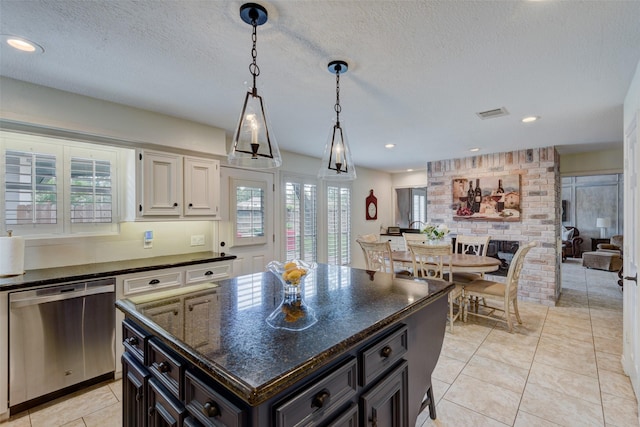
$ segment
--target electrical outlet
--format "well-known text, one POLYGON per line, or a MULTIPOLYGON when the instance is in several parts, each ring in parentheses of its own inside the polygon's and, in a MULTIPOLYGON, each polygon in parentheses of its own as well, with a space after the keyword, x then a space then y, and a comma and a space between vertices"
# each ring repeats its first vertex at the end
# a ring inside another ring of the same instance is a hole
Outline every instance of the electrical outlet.
POLYGON ((145 231, 144 236, 144 243, 143 247, 144 249, 148 249, 152 248, 153 244, 153 231, 145 231))
POLYGON ((203 235, 192 235, 191 238, 191 246, 204 246, 205 244, 205 236, 203 235))

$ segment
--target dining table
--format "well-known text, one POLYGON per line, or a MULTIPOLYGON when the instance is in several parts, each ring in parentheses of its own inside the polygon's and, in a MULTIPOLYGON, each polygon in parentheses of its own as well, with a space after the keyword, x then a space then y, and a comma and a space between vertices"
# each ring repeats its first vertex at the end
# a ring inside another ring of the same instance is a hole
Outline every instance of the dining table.
MULTIPOLYGON (((496 258, 487 256, 481 256, 469 254, 464 254, 454 253, 444 257, 443 262, 444 266, 448 267, 450 257, 451 259, 451 269, 453 273, 459 273, 463 272, 474 273, 489 273, 498 270, 503 261, 496 258)), ((393 251, 391 256, 394 263, 398 262, 406 265, 414 262, 410 251, 393 251)))

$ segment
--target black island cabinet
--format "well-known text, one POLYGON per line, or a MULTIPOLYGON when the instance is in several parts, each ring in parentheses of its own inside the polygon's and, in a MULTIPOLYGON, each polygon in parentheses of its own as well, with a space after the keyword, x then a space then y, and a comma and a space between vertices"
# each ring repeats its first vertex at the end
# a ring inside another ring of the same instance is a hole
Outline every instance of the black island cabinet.
POLYGON ((419 413, 428 406, 431 418, 435 418, 431 376, 441 351, 446 323, 447 295, 454 286, 438 280, 416 280, 384 273, 321 264, 309 274, 301 288, 307 311, 289 314, 292 323, 313 311, 314 321, 303 330, 292 330, 273 327, 265 321, 274 310, 283 310, 283 285, 273 273, 268 272, 119 300, 115 304, 126 315, 123 324, 123 426, 227 426, 231 427, 350 426, 414 426, 419 413))

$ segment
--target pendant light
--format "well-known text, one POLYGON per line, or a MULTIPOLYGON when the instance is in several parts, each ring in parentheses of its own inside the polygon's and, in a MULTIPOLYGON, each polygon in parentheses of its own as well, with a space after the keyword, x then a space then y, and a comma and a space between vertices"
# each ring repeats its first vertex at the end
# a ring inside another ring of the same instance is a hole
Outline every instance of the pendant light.
POLYGON ((257 169, 264 169, 280 167, 282 160, 276 140, 271 132, 264 105, 263 99, 258 93, 256 85, 256 78, 261 72, 256 62, 257 54, 256 44, 257 40, 257 26, 262 25, 267 21, 268 15, 266 10, 263 6, 253 3, 248 3, 240 6, 240 16, 243 21, 253 27, 252 40, 252 63, 248 66, 253 78, 252 86, 246 93, 243 105, 228 156, 228 163, 244 168, 257 169))
POLYGON ((326 180, 349 181, 356 179, 356 171, 351 158, 351 153, 348 144, 346 134, 340 121, 340 114, 341 110, 340 101, 340 74, 345 73, 348 69, 348 64, 344 61, 333 61, 328 64, 328 71, 336 75, 336 102, 334 108, 336 115, 336 119, 328 138, 325 148, 320 169, 318 174, 318 178, 326 180))

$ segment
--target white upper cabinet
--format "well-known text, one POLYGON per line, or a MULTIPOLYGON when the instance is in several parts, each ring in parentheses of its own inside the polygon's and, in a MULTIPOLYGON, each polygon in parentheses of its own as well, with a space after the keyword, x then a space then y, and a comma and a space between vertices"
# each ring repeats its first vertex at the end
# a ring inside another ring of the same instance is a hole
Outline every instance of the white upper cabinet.
POLYGON ((172 218, 215 218, 219 215, 220 191, 220 173, 218 160, 185 156, 177 154, 145 150, 140 150, 138 153, 137 184, 138 203, 136 216, 140 219, 161 217, 172 218))
POLYGON ((216 216, 219 214, 220 195, 220 174, 219 161, 211 159, 188 157, 184 157, 184 216, 216 216))

